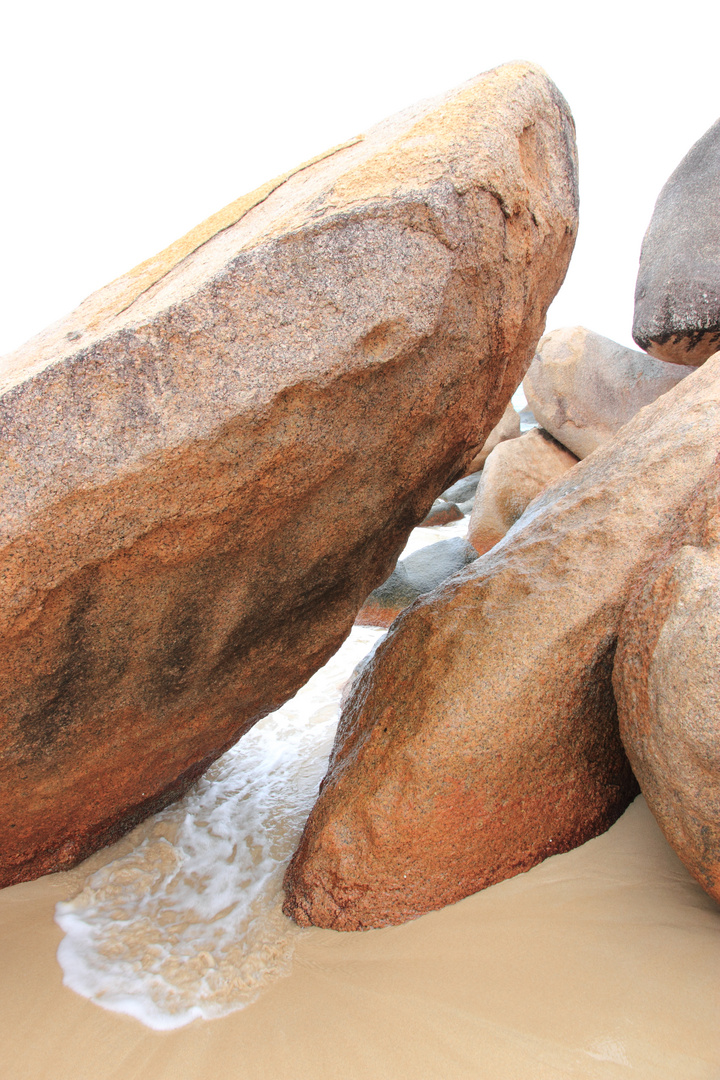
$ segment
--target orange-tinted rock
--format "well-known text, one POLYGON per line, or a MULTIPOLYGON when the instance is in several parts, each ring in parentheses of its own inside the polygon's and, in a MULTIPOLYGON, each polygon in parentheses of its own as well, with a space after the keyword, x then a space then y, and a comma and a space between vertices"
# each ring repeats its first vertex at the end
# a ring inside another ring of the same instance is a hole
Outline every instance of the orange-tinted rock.
POLYGON ((487 459, 496 446, 505 441, 517 438, 521 435, 520 417, 510 402, 501 419, 484 441, 476 450, 466 470, 467 476, 483 468, 487 459))
POLYGON ((554 852, 566 851, 608 828, 638 790, 620 741, 611 678, 618 626, 631 590, 666 544, 677 541, 698 502, 697 485, 720 482, 720 353, 629 422, 612 442, 601 447, 535 500, 520 523, 492 550, 402 613, 359 677, 343 711, 326 778, 286 877, 286 912, 299 922, 347 930, 400 923, 525 870, 554 852))
POLYGON ((287 699, 341 643, 365 597, 390 571, 409 532, 458 473, 477 438, 477 417, 492 429, 529 363, 550 302, 564 275, 576 231, 576 179, 572 121, 562 97, 541 70, 519 62, 481 76, 448 95, 408 110, 347 145, 240 200, 163 253, 86 301, 75 313, 5 360, 0 370, 0 782, 2 813, 0 884, 70 865, 175 797, 256 720, 287 699))
POLYGON ((501 443, 491 453, 487 461, 478 486, 468 529, 468 539, 479 554, 483 554, 494 546, 520 518, 531 501, 542 491, 576 464, 578 459, 541 428, 534 428, 517 439, 501 443))
POLYGON ((437 498, 433 504, 429 512, 419 525, 421 527, 435 527, 440 526, 461 520, 464 516, 463 512, 454 502, 448 501, 442 498, 437 498))
MULTIPOLYGON (((718 652, 720 637, 720 551, 716 538, 712 547, 682 546, 650 574, 644 586, 625 611, 621 625, 613 678, 617 701, 621 736, 646 800, 671 846, 707 892, 720 902, 720 671, 718 652)), ((714 513, 716 526, 719 520, 716 491, 714 513)))
POLYGON ((614 436, 641 408, 655 400, 690 373, 686 365, 670 364, 628 348, 580 326, 557 329, 543 337, 523 383, 523 388, 529 405, 537 421, 580 460, 614 436))

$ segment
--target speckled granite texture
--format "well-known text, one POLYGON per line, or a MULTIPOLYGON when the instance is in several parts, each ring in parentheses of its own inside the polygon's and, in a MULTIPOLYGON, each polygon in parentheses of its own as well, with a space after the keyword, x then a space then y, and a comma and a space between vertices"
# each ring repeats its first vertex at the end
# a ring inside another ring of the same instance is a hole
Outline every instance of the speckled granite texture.
POLYGON ((549 305, 565 274, 578 225, 574 125, 563 98, 541 70, 518 62, 489 72, 441 98, 411 108, 322 159, 270 184, 97 295, 4 362, 0 370, 0 782, 2 812, 0 885, 68 866, 174 798, 253 723, 293 694, 342 642, 367 594, 387 576, 412 527, 425 516, 435 496, 461 473, 472 447, 498 420, 531 359, 549 305))
POLYGON ((530 504, 524 516, 494 549, 403 612, 361 673, 344 707, 329 769, 286 877, 286 912, 299 921, 346 931, 403 922, 530 868, 549 855, 570 849, 610 827, 638 790, 620 739, 611 678, 619 623, 628 599, 656 557, 694 532, 696 510, 704 506, 705 492, 720 484, 720 358, 719 354, 635 416, 612 441, 578 464, 530 504))
POLYGON ((720 517, 717 489, 708 502, 706 528, 652 569, 644 585, 623 614, 613 676, 621 736, 646 800, 671 846, 707 892, 720 902, 720 668, 717 662, 720 636, 720 517))

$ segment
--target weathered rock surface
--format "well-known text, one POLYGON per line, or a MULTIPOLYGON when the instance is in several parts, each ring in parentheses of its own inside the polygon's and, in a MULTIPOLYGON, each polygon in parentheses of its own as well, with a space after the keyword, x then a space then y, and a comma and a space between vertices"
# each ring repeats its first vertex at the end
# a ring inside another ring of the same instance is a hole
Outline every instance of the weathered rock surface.
POLYGON ((388 579, 370 594, 355 620, 358 625, 389 627, 399 613, 420 596, 431 591, 453 574, 477 558, 478 554, 474 547, 461 536, 431 544, 398 562, 388 579))
POLYGON ((667 181, 658 198, 642 246, 635 295, 633 337, 638 345, 660 360, 693 366, 700 365, 720 347, 720 139, 719 119, 691 149, 667 181))
MULTIPOLYGON (((707 892, 720 902, 720 667, 718 663, 718 643, 720 639, 720 549, 716 542, 710 547, 684 545, 650 573, 643 588, 626 609, 621 624, 613 677, 622 740, 646 800, 671 846, 707 892)), ((719 521, 716 491, 713 510, 716 526, 719 521)))
POLYGON ((479 555, 489 551, 508 531, 522 515, 532 500, 577 463, 578 458, 562 446, 542 428, 534 428, 517 439, 499 444, 488 458, 477 490, 468 528, 468 539, 479 555))
POLYGON ((75 313, 5 360, 0 371, 0 787, 4 825, 0 838, 0 885, 68 866, 175 798, 255 721, 289 697, 342 642, 367 594, 388 575, 410 530, 460 470, 477 437, 478 415, 490 432, 529 363, 550 302, 565 273, 576 230, 576 169, 572 118, 560 93, 539 69, 518 62, 482 75, 449 94, 406 111, 357 140, 245 197, 154 259, 87 300, 75 313))
POLYGON ((299 922, 348 930, 403 922, 524 870, 553 853, 568 850, 609 827, 638 789, 619 738, 611 677, 618 625, 631 590, 666 544, 680 542, 699 500, 696 485, 720 483, 720 354, 632 419, 613 440, 576 466, 538 498, 498 546, 403 612, 360 676, 342 714, 328 772, 286 876, 286 912, 299 922))
POLYGON ((469 475, 481 470, 493 449, 502 442, 519 437, 521 433, 520 417, 510 402, 499 422, 492 430, 483 443, 477 447, 466 469, 466 474, 469 475))
POLYGON ((523 388, 529 405, 538 422, 563 445, 581 460, 610 438, 644 406, 669 390, 692 370, 685 365, 669 364, 628 348, 580 326, 554 330, 543 337, 523 383, 523 388))

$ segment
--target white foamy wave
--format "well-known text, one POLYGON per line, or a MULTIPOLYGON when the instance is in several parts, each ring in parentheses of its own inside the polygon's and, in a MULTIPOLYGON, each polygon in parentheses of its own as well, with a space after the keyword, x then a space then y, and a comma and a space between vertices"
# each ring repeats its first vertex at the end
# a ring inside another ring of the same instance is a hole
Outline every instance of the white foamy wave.
POLYGON ((371 627, 356 627, 336 655, 283 707, 256 725, 239 743, 216 762, 184 798, 155 817, 136 848, 90 875, 74 900, 56 905, 56 921, 66 934, 57 951, 66 986, 106 1008, 125 1013, 158 1030, 180 1027, 196 1018, 218 1017, 251 1003, 268 982, 288 972, 298 928, 280 912, 283 871, 297 843, 324 772, 337 721, 340 693, 353 668, 385 632, 371 627))
POLYGON ((439 541, 459 537, 467 537, 469 518, 465 517, 460 520, 441 526, 434 526, 413 529, 409 537, 406 546, 401 554, 400 559, 404 559, 409 555, 439 541))

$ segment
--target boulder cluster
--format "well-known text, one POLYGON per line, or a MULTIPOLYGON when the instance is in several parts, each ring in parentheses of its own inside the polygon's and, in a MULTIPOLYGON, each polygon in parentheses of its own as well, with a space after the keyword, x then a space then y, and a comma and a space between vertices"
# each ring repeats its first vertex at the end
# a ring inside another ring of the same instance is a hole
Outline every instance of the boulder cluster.
POLYGON ((350 931, 402 922, 520 872, 609 828, 641 788, 670 842, 708 892, 720 899, 720 691, 715 648, 720 630, 720 214, 720 125, 699 141, 662 191, 641 254, 634 334, 640 353, 577 326, 543 334, 547 310, 566 274, 578 226, 575 126, 565 100, 542 70, 517 62, 483 74, 438 99, 423 102, 238 200, 156 257, 104 289, 0 364, 0 868, 0 886, 69 867, 183 793, 214 759, 300 687, 335 651, 356 621, 390 629, 349 683, 326 777, 286 876, 285 912, 299 922, 350 931), (468 530, 397 561, 414 527, 462 529, 468 530), (510 400, 521 383, 530 408, 517 415, 510 400))
POLYGON ((369 598, 362 612, 384 626, 400 611, 387 636, 350 682, 326 778, 286 877, 286 912, 299 922, 350 931, 402 922, 520 872, 605 830, 641 789, 670 843, 703 888, 720 901, 720 351, 720 128, 719 121, 690 152, 662 191, 640 255, 634 335, 648 356, 578 326, 546 334, 522 383, 535 428, 506 427, 471 480, 476 492, 471 506, 446 490, 435 503, 433 525, 443 504, 469 514, 468 538, 478 558, 454 546, 457 570, 431 591, 406 587, 423 584, 414 567, 419 555, 439 574, 447 557, 432 562, 432 547, 399 562, 389 580, 369 598))

